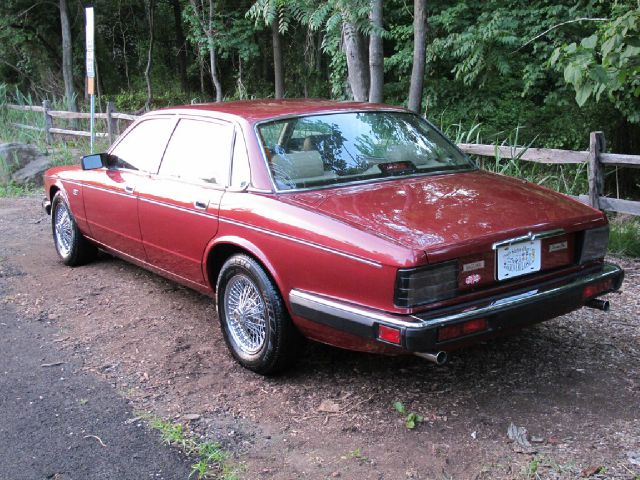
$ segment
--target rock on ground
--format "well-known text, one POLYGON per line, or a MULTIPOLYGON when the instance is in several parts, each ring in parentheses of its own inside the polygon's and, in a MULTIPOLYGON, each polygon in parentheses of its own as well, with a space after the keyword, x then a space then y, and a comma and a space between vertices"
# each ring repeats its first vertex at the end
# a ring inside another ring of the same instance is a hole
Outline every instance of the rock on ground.
POLYGON ((11 178, 12 174, 37 158, 39 154, 38 150, 34 146, 18 143, 6 143, 4 144, 0 144, 0 183, 7 184, 11 178))

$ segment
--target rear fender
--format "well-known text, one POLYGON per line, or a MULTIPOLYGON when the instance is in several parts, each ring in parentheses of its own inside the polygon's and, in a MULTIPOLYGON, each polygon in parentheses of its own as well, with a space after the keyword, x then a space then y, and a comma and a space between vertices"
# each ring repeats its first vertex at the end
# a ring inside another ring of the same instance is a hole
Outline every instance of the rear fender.
POLYGON ((266 255, 258 246, 244 238, 237 236, 229 235, 227 236, 217 237, 211 241, 205 250, 202 263, 205 280, 212 291, 215 291, 216 278, 209 278, 209 272, 207 272, 207 261, 211 252, 217 247, 224 245, 228 245, 236 247, 243 250, 260 262, 270 276, 275 282, 285 301, 287 302, 286 293, 283 288, 283 283, 275 268, 266 255))

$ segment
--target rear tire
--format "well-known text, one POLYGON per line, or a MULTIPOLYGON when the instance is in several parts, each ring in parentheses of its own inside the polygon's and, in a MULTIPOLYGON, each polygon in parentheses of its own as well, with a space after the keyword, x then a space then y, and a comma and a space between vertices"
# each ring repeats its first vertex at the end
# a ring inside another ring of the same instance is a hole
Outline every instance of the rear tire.
POLYGON ((216 289, 217 293, 217 309, 224 340, 235 359, 246 368, 263 375, 271 375, 279 372, 291 365, 297 356, 298 350, 304 341, 291 321, 280 294, 274 283, 257 261, 246 255, 238 254, 229 258, 223 266, 218 277, 216 289))
POLYGON ((89 242, 78 229, 77 225, 67 201, 63 194, 59 191, 55 195, 52 202, 51 214, 52 220, 52 231, 54 243, 57 253, 65 265, 72 266, 77 266, 85 264, 96 258, 98 251, 97 247, 89 242))

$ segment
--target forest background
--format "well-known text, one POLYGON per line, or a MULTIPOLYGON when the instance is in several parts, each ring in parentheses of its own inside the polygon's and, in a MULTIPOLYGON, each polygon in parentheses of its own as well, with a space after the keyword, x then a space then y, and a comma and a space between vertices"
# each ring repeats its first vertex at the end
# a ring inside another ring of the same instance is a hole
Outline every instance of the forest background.
MULTIPOLYGON (((541 0, 431 1, 383 0, 95 0, 98 110, 104 110, 107 101, 115 101, 117 111, 138 112, 168 105, 212 101, 275 97, 352 99, 404 105, 424 115, 458 141, 586 150, 590 131, 604 130, 609 152, 640 154, 640 0, 541 0)), ((37 1, 3 0, 0 4, 0 101, 38 103, 47 98, 66 110, 86 110, 84 2, 76 0, 37 1)), ((640 198, 640 176, 632 169, 626 175, 607 176, 607 189, 630 198, 640 198)), ((538 180, 565 176, 576 180, 560 189, 570 193, 585 193, 586 175, 576 175, 575 166, 538 171, 538 180)))

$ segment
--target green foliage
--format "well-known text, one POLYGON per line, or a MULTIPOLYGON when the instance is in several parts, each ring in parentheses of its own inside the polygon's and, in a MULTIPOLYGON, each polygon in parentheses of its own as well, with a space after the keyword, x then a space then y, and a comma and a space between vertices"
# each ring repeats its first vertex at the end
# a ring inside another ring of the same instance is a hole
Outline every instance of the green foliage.
POLYGON ((640 5, 632 6, 630 2, 621 2, 614 5, 611 12, 611 19, 595 23, 594 32, 583 38, 579 43, 575 42, 555 48, 549 60, 550 64, 563 71, 565 83, 571 84, 575 91, 575 99, 578 105, 583 106, 592 97, 598 102, 604 93, 626 117, 631 123, 640 123, 640 5))
POLYGON ((393 407, 399 414, 403 416, 406 428, 410 430, 414 429, 417 425, 421 424, 424 420, 424 418, 418 414, 414 412, 408 412, 404 404, 399 401, 393 402, 393 407))
POLYGON ((159 430, 163 441, 168 444, 178 446, 188 455, 198 459, 193 465, 190 477, 195 475, 196 479, 216 478, 220 480, 237 480, 240 466, 231 464, 229 461, 230 454, 222 448, 218 442, 200 441, 196 440, 194 436, 185 432, 183 425, 179 423, 173 423, 154 418, 151 422, 152 428, 159 430))
POLYGON ((618 216, 611 221, 610 226, 610 230, 609 251, 614 254, 639 258, 640 256, 640 219, 636 218, 631 218, 624 216, 618 216))

